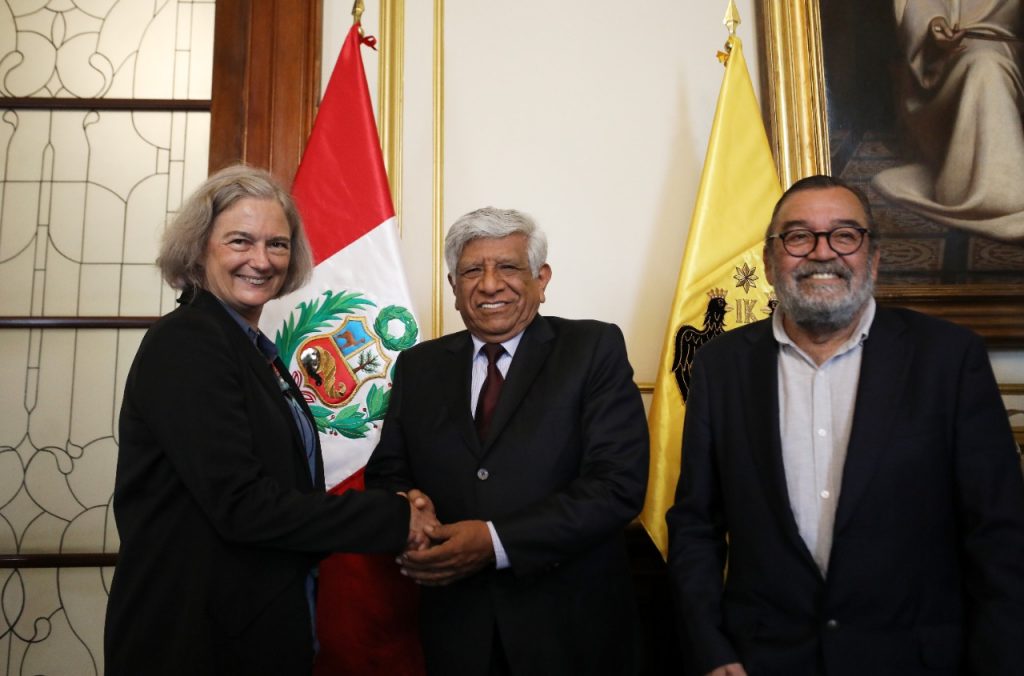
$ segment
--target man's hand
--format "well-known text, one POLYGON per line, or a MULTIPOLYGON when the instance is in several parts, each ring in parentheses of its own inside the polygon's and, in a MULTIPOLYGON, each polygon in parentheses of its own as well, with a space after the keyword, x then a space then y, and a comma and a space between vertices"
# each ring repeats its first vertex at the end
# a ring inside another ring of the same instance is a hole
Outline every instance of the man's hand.
POLYGON ((479 570, 495 560, 495 556, 489 530, 485 521, 473 520, 428 528, 427 533, 435 544, 432 548, 414 551, 408 550, 398 559, 403 574, 409 576, 418 583, 430 586, 442 586, 463 578, 479 570))
POLYGON ((732 663, 717 668, 708 673, 707 676, 747 676, 746 671, 740 663, 732 663))
POLYGON ((410 502, 410 520, 409 533, 407 541, 407 551, 425 549, 430 546, 430 531, 441 525, 436 517, 434 506, 430 498, 417 489, 413 489, 406 493, 401 493, 410 502))

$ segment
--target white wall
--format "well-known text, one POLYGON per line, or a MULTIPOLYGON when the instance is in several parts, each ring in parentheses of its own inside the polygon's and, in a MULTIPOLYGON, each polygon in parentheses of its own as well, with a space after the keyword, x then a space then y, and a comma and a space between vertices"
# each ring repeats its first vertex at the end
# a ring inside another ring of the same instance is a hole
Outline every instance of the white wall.
MULTIPOLYGON (((461 214, 486 204, 531 212, 550 236, 549 259, 554 272, 542 313, 610 320, 624 329, 638 382, 652 382, 683 249, 723 69, 714 56, 728 37, 722 22, 727 3, 656 0, 628 5, 608 0, 518 1, 446 0, 444 4, 444 131, 443 190, 445 227, 461 214)), ((406 0, 402 222, 404 254, 416 310, 429 336, 433 294, 433 149, 434 5, 422 0, 406 0)), ((324 69, 332 66, 350 21, 348 0, 325 0, 324 69)), ((757 68, 757 40, 753 0, 737 2, 743 22, 739 29, 752 70, 757 68)), ((446 289, 442 330, 447 334, 463 326, 446 289)), ((375 91, 376 55, 364 49, 371 91, 375 91)), ((377 8, 368 3, 363 26, 375 33, 377 8)))

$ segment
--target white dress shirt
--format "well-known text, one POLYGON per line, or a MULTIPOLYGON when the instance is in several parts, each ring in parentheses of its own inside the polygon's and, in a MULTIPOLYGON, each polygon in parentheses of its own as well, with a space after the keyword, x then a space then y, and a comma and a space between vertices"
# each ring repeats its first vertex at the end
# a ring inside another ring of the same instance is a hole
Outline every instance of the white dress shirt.
POLYGON ((852 423, 863 352, 862 348, 875 314, 875 301, 870 299, 853 333, 828 360, 819 366, 789 338, 784 329, 780 310, 773 315, 773 334, 779 344, 778 371, 779 418, 783 461, 790 505, 801 536, 823 575, 827 573, 835 518, 852 423))
MULTIPOLYGON (((471 375, 471 415, 475 415, 478 400, 486 377, 488 365, 488 359, 483 350, 485 342, 471 335, 474 347, 471 375)), ((506 377, 513 357, 523 335, 522 332, 505 342, 501 343, 505 351, 497 360, 496 364, 503 377, 506 377)), ((496 530, 492 521, 486 521, 489 530, 495 555, 495 564, 497 569, 502 569, 510 567, 510 563, 496 530)))

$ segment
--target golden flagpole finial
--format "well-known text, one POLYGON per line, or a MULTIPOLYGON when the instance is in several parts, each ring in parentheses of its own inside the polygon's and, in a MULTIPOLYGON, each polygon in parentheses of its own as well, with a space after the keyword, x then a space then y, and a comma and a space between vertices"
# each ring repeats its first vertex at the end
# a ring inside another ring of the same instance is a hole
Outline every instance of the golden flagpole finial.
POLYGON ((736 28, 741 22, 738 11, 733 0, 729 1, 723 23, 727 28, 729 37, 724 47, 724 51, 720 51, 716 53, 716 57, 723 65, 727 64, 728 58, 732 48, 732 42, 736 37, 736 28))
POLYGON ((729 0, 729 2, 723 22, 727 28, 730 36, 735 36, 736 32, 736 28, 741 22, 740 16, 733 0, 729 0))
POLYGON ((363 14, 365 9, 363 0, 354 0, 353 8, 352 10, 353 24, 360 23, 362 14, 363 14))

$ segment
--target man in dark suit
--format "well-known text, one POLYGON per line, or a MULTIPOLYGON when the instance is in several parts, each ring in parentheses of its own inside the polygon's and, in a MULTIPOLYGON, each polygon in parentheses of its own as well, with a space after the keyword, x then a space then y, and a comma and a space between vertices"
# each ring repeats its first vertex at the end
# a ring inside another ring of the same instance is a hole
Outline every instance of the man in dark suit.
POLYGON ((840 181, 819 175, 798 182, 779 199, 764 248, 765 271, 780 301, 774 317, 717 337, 697 353, 686 414, 681 473, 675 505, 669 512, 670 566, 682 630, 696 673, 719 676, 804 675, 1022 674, 1024 665, 1024 485, 1009 425, 983 344, 970 331, 910 311, 878 308, 871 296, 880 252, 867 199, 840 181))
POLYGON ((643 506, 648 462, 648 441, 644 413, 620 331, 613 325, 537 315, 550 276, 544 235, 527 215, 515 211, 484 208, 461 217, 447 234, 445 252, 456 303, 468 330, 423 343, 402 353, 398 360, 389 410, 379 443, 366 468, 367 485, 400 490, 423 489, 432 499, 442 526, 433 531, 434 548, 406 553, 400 560, 404 572, 422 584, 421 630, 428 672, 439 675, 512 674, 632 674, 637 670, 635 608, 622 532, 643 506))

